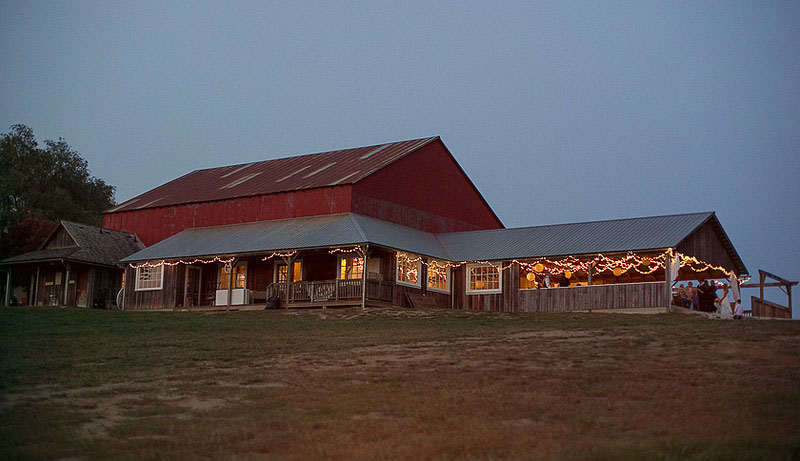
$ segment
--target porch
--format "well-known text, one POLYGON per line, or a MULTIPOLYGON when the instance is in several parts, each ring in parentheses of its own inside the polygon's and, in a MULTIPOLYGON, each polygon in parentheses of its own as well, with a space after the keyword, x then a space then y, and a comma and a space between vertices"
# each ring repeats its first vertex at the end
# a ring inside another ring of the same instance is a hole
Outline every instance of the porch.
MULTIPOLYGON (((292 307, 304 305, 321 305, 332 304, 351 305, 355 301, 376 301, 391 304, 393 299, 395 283, 376 279, 368 279, 364 282, 359 279, 311 281, 301 281, 290 283, 282 283, 278 282, 270 284, 264 294, 264 302, 273 297, 279 299, 280 303, 287 307, 292 307)), ((259 293, 253 293, 252 301, 259 300, 259 293)))

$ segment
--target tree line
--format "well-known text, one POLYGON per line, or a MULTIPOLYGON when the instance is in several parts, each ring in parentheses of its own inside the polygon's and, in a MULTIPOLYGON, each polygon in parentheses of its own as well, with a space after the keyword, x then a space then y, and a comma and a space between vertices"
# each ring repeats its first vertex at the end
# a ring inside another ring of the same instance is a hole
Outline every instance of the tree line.
POLYGON ((0 136, 0 259, 36 249, 61 219, 98 226, 102 225, 102 212, 114 205, 115 187, 92 175, 89 170, 87 161, 63 139, 43 141, 41 146, 37 143, 32 129, 24 125, 18 124, 10 127, 10 131, 0 136))

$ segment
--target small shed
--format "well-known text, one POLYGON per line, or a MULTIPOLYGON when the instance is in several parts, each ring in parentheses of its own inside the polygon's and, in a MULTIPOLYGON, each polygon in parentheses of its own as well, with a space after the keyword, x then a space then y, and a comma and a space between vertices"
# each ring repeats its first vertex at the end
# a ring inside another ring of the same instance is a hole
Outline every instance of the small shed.
POLYGON ((143 244, 136 235, 68 221, 62 221, 41 245, 39 249, 0 261, 0 265, 6 272, 4 304, 8 306, 12 292, 19 302, 29 305, 75 306, 82 307, 115 307, 116 296, 122 285, 124 269, 119 260, 144 248, 143 244))

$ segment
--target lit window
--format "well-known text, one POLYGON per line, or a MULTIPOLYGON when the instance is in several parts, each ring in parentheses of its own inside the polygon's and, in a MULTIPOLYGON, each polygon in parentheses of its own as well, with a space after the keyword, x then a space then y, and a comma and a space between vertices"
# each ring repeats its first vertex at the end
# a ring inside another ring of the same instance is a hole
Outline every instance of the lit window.
MULTIPOLYGON (((247 267, 246 262, 239 262, 234 268, 234 284, 233 288, 236 289, 245 288, 246 284, 246 279, 247 267)), ((220 263, 218 275, 218 284, 217 289, 222 290, 227 290, 228 288, 229 265, 220 263)))
POLYGON ((339 279, 343 280, 352 279, 361 279, 363 272, 363 258, 357 257, 341 257, 339 261, 339 279))
POLYGON ((467 282, 467 293, 501 293, 502 281, 499 267, 489 264, 471 264, 467 266, 468 279, 467 282))
MULTIPOLYGON (((280 263, 280 261, 277 265, 277 283, 285 283, 287 280, 288 270, 287 272, 288 266, 284 263, 280 263)), ((295 261, 292 268, 293 272, 292 282, 298 282, 302 280, 302 261, 295 261)))
POLYGON ((163 283, 163 266, 152 267, 145 266, 141 267, 138 267, 136 273, 136 291, 153 290, 158 290, 162 289, 163 283))
POLYGON ((449 292, 449 281, 450 269, 445 262, 435 260, 431 260, 428 266, 427 275, 427 285, 430 290, 438 291, 449 292))
POLYGON ((420 268, 421 264, 419 258, 415 256, 402 253, 398 253, 396 260, 397 264, 396 279, 397 283, 420 287, 420 268))

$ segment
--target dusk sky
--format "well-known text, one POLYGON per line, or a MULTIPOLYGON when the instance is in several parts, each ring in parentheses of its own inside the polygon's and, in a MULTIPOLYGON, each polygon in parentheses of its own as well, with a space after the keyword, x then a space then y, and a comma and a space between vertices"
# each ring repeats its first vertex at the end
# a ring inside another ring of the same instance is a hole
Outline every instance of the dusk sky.
POLYGON ((760 268, 794 280, 800 279, 800 184, 800 2, 345 2, 36 2, 1 1, 0 7, 0 133, 18 122, 30 126, 39 140, 62 137, 88 160, 92 173, 117 187, 118 203, 196 169, 435 135, 439 135, 507 227, 714 210, 751 273, 760 268))

